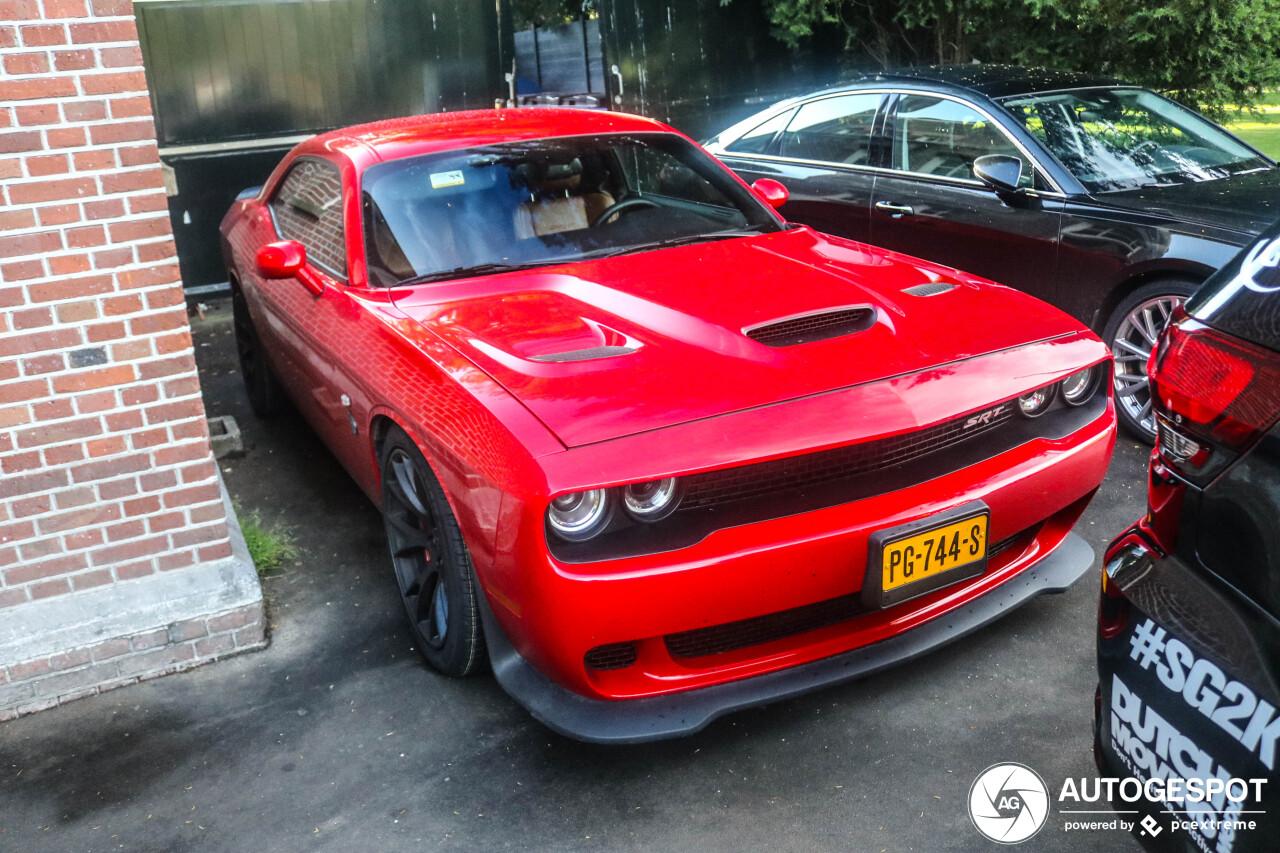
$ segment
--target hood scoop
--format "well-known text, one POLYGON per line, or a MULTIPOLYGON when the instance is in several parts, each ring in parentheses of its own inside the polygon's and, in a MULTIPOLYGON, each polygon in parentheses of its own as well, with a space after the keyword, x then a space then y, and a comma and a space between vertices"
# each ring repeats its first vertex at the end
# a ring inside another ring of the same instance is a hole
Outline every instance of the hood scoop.
POLYGON ((903 289, 902 292, 912 296, 923 297, 938 295, 954 289, 955 285, 947 282, 928 282, 903 289))
POLYGON ((539 355, 530 357, 532 361, 547 363, 577 362, 625 355, 636 352, 639 348, 638 346, 600 346, 539 355))
POLYGON ((767 346, 780 348, 815 342, 861 332, 871 328, 876 322, 876 311, 866 305, 836 309, 831 309, 790 317, 745 329, 744 334, 751 339, 767 346))

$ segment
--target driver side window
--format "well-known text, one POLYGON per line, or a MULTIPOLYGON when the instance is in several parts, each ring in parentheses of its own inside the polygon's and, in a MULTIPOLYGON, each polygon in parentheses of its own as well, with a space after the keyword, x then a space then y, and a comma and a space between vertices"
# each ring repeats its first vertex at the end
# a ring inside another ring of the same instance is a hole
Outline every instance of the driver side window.
POLYGON ((948 99, 924 95, 910 94, 901 97, 896 110, 894 124, 892 169, 947 178, 974 180, 973 163, 978 157, 996 154, 1016 157, 1024 163, 1018 186, 1031 188, 1035 182, 1034 167, 996 124, 968 105, 948 99))

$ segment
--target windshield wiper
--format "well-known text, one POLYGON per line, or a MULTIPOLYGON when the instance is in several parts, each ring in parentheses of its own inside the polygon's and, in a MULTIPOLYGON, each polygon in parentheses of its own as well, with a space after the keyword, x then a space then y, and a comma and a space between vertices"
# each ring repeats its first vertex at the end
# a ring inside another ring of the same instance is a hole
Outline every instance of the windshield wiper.
POLYGON ((763 233, 760 229, 766 226, 761 225, 746 228, 704 233, 634 244, 587 254, 583 259, 593 259, 614 257, 639 252, 649 251, 699 243, 753 236, 763 233))
POLYGON ((547 259, 523 263, 495 262, 457 267, 452 269, 421 274, 398 282, 397 287, 460 278, 525 270, 560 264, 574 260, 570 257, 560 259, 547 259))

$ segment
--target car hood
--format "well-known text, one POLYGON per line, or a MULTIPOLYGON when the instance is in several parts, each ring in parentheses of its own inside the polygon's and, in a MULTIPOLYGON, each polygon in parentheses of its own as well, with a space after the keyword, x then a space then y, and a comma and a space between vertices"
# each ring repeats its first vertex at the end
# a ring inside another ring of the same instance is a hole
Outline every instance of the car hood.
MULTIPOLYGON (((1083 329, 1068 315, 1021 293, 919 260, 802 229, 639 253, 621 257, 407 288, 395 296, 396 306, 457 349, 515 396, 569 448, 906 374, 1083 329), (748 337, 743 331, 801 315, 867 308, 865 328, 824 341, 772 347, 748 337), (954 286, 936 295, 912 295, 904 289, 929 284, 954 286)), ((911 412, 902 412, 905 429, 913 424, 911 412)))
POLYGON ((1095 199, 1109 206, 1169 217, 1191 223, 1221 227, 1247 234, 1257 234, 1280 217, 1280 168, 1270 168, 1263 171, 1195 183, 1178 184, 1098 194, 1095 199))

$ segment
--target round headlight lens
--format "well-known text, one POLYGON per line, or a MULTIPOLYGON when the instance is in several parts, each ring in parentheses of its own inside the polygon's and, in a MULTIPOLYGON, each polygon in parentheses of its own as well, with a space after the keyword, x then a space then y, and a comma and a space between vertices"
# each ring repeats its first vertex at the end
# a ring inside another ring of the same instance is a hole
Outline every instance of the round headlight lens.
POLYGON ((552 500, 547 513, 548 524, 562 538, 571 542, 585 541, 594 537, 608 525, 611 507, 608 492, 605 488, 562 495, 552 500))
POLYGON ((639 521, 654 522, 667 517, 676 509, 679 503, 679 489, 675 477, 627 485, 623 491, 623 504, 628 514, 639 521))
POLYGON ((1087 402, 1093 395, 1098 383, 1095 381, 1097 373, 1096 368, 1088 368, 1070 375, 1062 380, 1061 387, 1064 400, 1070 405, 1077 406, 1087 402))
POLYGON ((1018 402, 1021 413, 1025 416, 1033 418, 1042 415, 1048 408, 1053 396, 1054 386, 1047 386, 1029 393, 1018 398, 1018 402))

